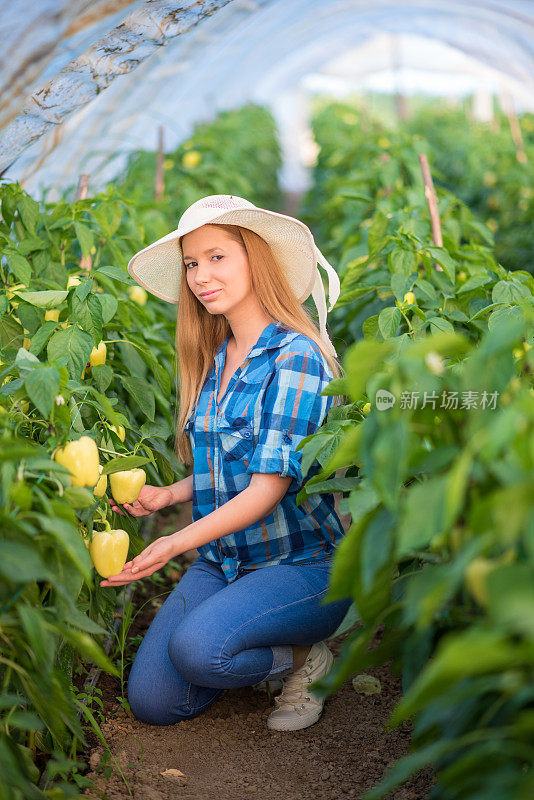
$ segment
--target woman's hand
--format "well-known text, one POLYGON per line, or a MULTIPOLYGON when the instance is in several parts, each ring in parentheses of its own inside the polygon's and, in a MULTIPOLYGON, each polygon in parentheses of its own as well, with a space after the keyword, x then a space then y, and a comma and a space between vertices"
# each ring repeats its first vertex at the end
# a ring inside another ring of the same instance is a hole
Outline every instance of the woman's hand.
MULTIPOLYGON (((137 499, 132 503, 125 503, 121 506, 133 516, 137 517, 150 514, 172 504, 173 500, 172 492, 170 487, 160 487, 146 484, 142 487, 137 499)), ((116 503, 112 497, 110 500, 112 510, 117 513, 126 516, 116 503)))
POLYGON ((125 563, 121 573, 117 575, 111 576, 100 582, 100 586, 114 586, 123 585, 142 578, 147 577, 163 567, 170 560, 181 552, 177 544, 176 534, 172 534, 160 537, 145 548, 140 554, 130 561, 125 563))

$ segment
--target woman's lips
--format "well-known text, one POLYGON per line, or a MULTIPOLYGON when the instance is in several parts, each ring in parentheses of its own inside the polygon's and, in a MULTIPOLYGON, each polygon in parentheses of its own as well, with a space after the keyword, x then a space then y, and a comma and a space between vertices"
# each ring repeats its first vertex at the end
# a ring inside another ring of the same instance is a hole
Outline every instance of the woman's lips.
POLYGON ((215 296, 222 290, 216 290, 207 294, 201 295, 202 299, 206 299, 204 300, 215 298, 215 296))

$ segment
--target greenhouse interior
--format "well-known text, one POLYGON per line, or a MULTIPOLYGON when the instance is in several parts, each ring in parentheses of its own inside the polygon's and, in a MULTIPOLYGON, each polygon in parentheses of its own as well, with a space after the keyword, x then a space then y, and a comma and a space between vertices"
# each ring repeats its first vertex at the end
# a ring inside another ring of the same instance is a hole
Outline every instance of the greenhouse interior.
POLYGON ((0 800, 212 800, 530 800, 534 795, 534 2, 530 0, 184 0, 30 0, 26 3, 2 1, 0 135, 0 515, 0 800))

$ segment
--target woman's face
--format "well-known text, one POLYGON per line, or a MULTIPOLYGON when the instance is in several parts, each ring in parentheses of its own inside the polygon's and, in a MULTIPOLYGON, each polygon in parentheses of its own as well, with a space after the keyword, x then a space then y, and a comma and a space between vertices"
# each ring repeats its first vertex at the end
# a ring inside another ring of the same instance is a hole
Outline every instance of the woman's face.
POLYGON ((252 296, 250 268, 246 251, 242 245, 234 241, 224 229, 205 225, 183 236, 182 241, 182 250, 188 286, 210 314, 223 314, 232 316, 232 311, 252 296), (210 291, 214 291, 214 295, 203 297, 202 295, 210 291))

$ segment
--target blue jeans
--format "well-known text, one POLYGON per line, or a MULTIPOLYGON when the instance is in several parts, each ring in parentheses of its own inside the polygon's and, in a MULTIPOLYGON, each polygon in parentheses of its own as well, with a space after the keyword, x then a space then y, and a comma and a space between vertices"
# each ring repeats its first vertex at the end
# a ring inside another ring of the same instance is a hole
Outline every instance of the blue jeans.
POLYGON ((240 571, 237 579, 229 584, 219 566, 199 556, 186 572, 160 608, 138 648, 128 679, 128 698, 132 712, 139 720, 156 725, 168 725, 200 715, 228 688, 254 685, 266 679, 283 677, 293 670, 292 645, 310 645, 329 637, 337 630, 352 602, 352 598, 322 604, 328 589, 331 561, 315 562, 303 565, 278 565, 240 571))

